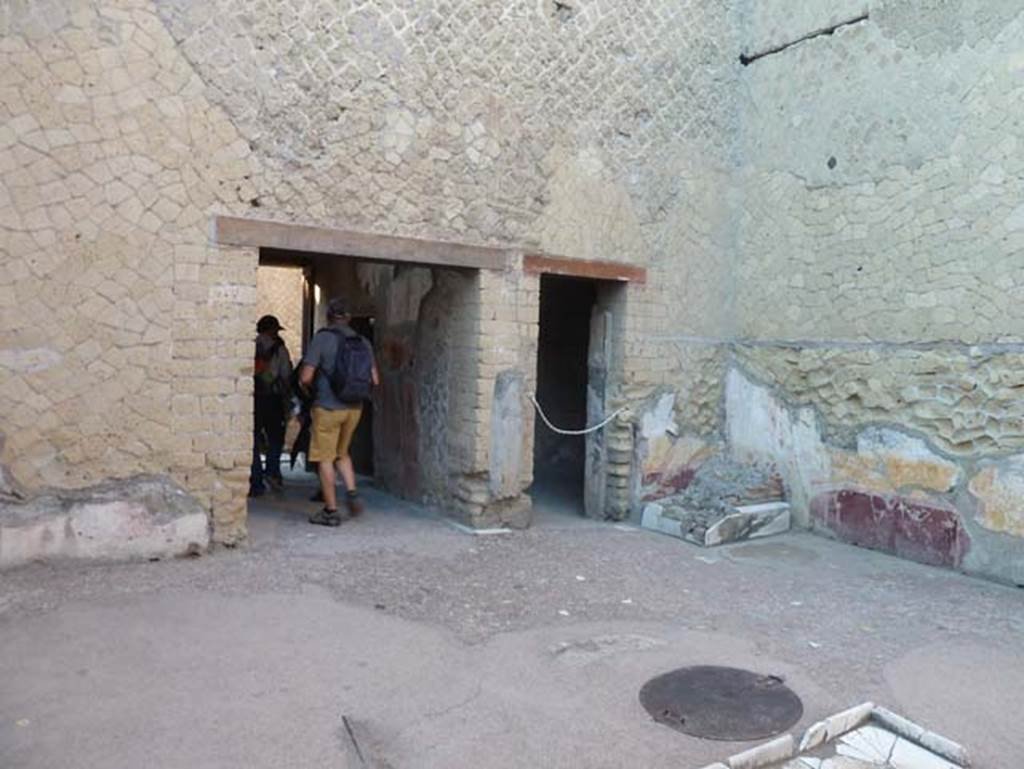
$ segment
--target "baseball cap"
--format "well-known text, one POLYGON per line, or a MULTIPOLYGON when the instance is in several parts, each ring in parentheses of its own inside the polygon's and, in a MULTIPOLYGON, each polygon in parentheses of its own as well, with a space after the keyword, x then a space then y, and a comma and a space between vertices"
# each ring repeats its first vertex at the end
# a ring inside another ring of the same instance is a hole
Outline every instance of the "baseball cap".
POLYGON ((345 300, 338 298, 332 298, 327 305, 327 316, 330 318, 342 318, 350 314, 349 313, 345 300))
POLYGON ((257 332, 259 333, 280 331, 285 329, 274 315, 264 315, 257 321, 257 332))

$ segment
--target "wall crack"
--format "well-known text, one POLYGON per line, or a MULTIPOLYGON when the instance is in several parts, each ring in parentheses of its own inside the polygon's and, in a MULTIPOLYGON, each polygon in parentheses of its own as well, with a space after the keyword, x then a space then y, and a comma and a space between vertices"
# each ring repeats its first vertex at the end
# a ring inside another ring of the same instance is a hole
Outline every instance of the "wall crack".
POLYGON ((739 61, 744 66, 748 66, 752 63, 764 57, 780 53, 790 48, 812 39, 819 37, 832 35, 841 28, 861 23, 869 19, 869 13, 865 11, 860 15, 824 28, 810 32, 792 41, 752 54, 740 54, 739 61))

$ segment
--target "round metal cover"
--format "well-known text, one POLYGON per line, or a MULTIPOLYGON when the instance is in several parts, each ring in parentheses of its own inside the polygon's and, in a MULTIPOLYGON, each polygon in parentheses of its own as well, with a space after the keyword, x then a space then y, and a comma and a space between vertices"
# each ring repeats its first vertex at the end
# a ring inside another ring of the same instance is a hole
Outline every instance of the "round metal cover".
POLYGON ((640 689, 639 700, 654 720, 689 735, 715 740, 743 741, 767 738, 785 731, 801 718, 803 711, 802 701, 778 677, 735 668, 708 666, 694 666, 671 671, 650 680, 640 689))

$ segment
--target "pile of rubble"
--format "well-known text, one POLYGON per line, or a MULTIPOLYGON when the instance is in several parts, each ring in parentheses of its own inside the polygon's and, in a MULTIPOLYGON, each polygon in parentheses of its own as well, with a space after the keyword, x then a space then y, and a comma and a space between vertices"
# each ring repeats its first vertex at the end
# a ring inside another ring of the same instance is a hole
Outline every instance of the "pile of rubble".
POLYGON ((707 546, 787 531, 791 522, 781 477, 773 466, 741 463, 724 456, 716 456, 704 463, 685 490, 678 494, 647 505, 643 514, 642 526, 707 546))

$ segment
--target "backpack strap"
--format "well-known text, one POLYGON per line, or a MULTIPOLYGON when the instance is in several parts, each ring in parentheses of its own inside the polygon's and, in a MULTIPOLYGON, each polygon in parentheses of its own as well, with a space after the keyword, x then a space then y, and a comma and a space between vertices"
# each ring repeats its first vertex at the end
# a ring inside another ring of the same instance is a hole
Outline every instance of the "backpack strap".
POLYGON ((328 333, 336 337, 341 341, 347 337, 344 332, 337 328, 331 327, 325 327, 318 330, 316 334, 324 333, 328 333))

